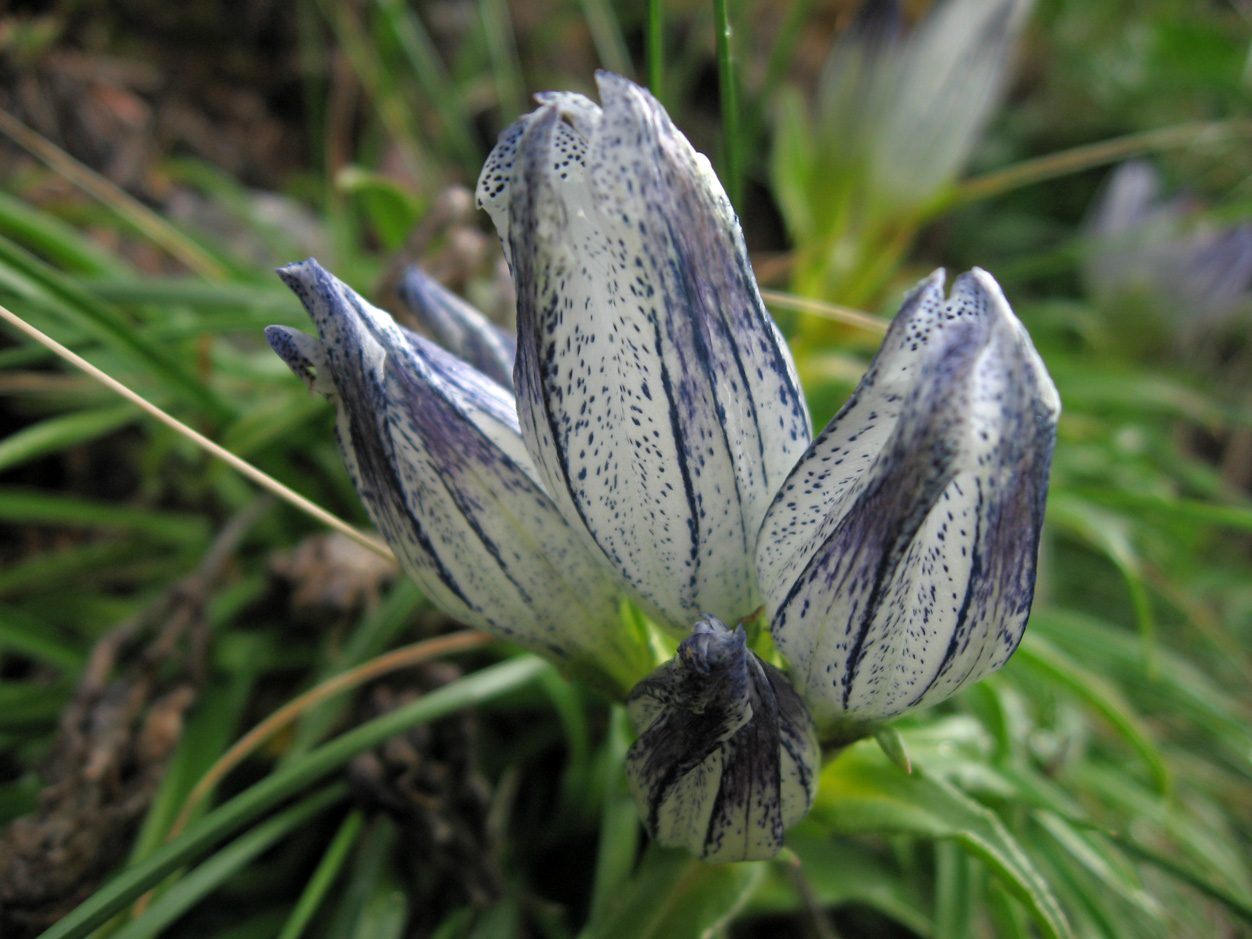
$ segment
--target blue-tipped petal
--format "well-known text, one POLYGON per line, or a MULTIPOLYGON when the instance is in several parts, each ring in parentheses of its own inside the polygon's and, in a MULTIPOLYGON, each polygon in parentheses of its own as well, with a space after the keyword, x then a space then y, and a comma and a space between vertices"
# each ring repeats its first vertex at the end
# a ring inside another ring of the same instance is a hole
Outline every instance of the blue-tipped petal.
POLYGON ((1060 399, 1029 339, 992 277, 977 269, 957 280, 950 300, 943 300, 941 274, 933 275, 910 294, 858 390, 797 465, 765 517, 757 550, 758 569, 776 644, 792 664, 791 678, 822 727, 871 723, 941 700, 1004 665, 1020 640, 1032 602, 1038 543, 1060 399))
POLYGON ((682 632, 706 609, 729 620, 745 616, 760 604, 752 563, 756 532, 773 493, 811 438, 808 415, 789 353, 760 300, 737 220, 706 158, 695 152, 650 94, 619 76, 599 73, 603 112, 579 96, 558 95, 504 134, 479 183, 479 195, 506 243, 518 292, 519 348, 516 372, 522 433, 549 492, 571 523, 584 526, 626 587, 655 615, 682 632))
POLYGON ((416 266, 409 266, 399 285, 399 296, 439 345, 512 392, 516 341, 513 334, 497 326, 475 308, 416 266))
POLYGON ((572 667, 607 673, 620 688, 646 667, 644 653, 621 634, 615 588, 542 490, 521 440, 511 397, 496 383, 423 338, 403 329, 311 260, 282 269, 279 276, 298 294, 318 328, 320 340, 277 325, 266 330, 270 343, 298 375, 335 404, 340 451, 369 514, 410 575, 436 605, 453 616, 572 667))
POLYGON ((733 631, 712 616, 697 622, 692 635, 681 644, 675 658, 638 684, 628 700, 628 712, 640 735, 627 754, 626 768, 630 789, 651 836, 661 845, 684 848, 709 862, 727 862, 771 858, 781 849, 784 830, 799 821, 812 805, 820 756, 813 723, 804 705, 781 673, 748 651, 742 626, 733 631))

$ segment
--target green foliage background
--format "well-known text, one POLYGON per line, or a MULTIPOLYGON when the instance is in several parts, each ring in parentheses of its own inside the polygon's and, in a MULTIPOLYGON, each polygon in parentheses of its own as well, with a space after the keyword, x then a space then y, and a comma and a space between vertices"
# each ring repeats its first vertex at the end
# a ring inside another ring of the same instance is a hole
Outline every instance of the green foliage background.
MULTIPOLYGON (((813 107, 825 52, 853 19, 852 4, 795 0, 788 6, 481 0, 418 8, 396 1, 303 0, 282 12, 302 80, 293 97, 309 152, 272 184, 310 214, 297 228, 274 223, 254 185, 201 157, 158 153, 159 172, 225 221, 217 233, 109 189, 83 193, 64 164, 10 159, 0 194, 0 303, 228 448, 355 524, 366 521, 334 450, 329 409, 295 382, 260 337, 270 322, 305 328, 304 314, 268 268, 308 253, 366 294, 378 295, 413 231, 451 183, 471 184, 496 132, 525 108, 529 91, 590 88, 597 65, 647 81, 729 184, 766 286, 889 316, 903 289, 936 265, 994 272, 1046 359, 1064 400, 1034 616, 1022 647, 1005 671, 897 728, 913 769, 906 775, 872 739, 850 747, 824 770, 818 803, 778 861, 716 868, 644 845, 620 770, 629 732, 614 707, 535 661, 498 647, 458 661, 470 675, 367 721, 341 697, 315 708, 228 778, 181 836, 165 839, 196 781, 248 728, 300 692, 442 626, 410 584, 391 581, 339 628, 301 629, 272 595, 270 559, 320 529, 6 326, 0 349, 0 401, 7 425, 0 460, 0 825, 37 811, 58 722, 101 639, 140 616, 201 564, 225 525, 244 529, 206 600, 205 673, 139 823, 70 913, 44 935, 138 937, 667 936, 1182 937, 1252 935, 1252 506, 1249 296, 1201 344, 1191 340, 1196 310, 1133 290, 1113 302, 1093 295, 1088 215, 1112 164, 1144 156, 1187 202, 1185 226, 1233 227, 1250 216, 1249 7, 1241 2, 1038 0, 1024 23, 1004 92, 953 178, 886 216, 805 228, 795 214, 849 166, 838 125, 823 138, 813 107), (471 704, 501 885, 484 906, 424 868, 398 823, 344 782, 346 762, 384 739, 471 704), (717 16, 730 15, 730 43, 717 44, 717 16), (356 97, 351 121, 342 120, 344 87, 356 97)), ((797 310, 784 297, 775 311, 794 347, 818 423, 834 413, 874 351, 875 332, 797 310)), ((76 9, 7 18, 0 42, 10 76, 48 63, 76 9)), ((118 21, 105 23, 117 56, 143 58, 118 21)), ((490 279, 480 267, 470 285, 490 299, 490 279)))

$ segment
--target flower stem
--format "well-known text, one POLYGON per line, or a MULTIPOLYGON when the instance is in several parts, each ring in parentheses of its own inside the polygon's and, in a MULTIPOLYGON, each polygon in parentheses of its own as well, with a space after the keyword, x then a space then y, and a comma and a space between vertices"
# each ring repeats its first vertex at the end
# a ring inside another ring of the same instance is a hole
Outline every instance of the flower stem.
POLYGON ((727 178, 727 190, 733 206, 740 207, 742 192, 742 158, 739 128, 738 100, 733 57, 731 46, 731 27, 727 0, 714 0, 714 10, 721 105, 726 146, 727 178))
POLYGON ((666 104, 663 86, 664 61, 664 21, 663 0, 648 0, 647 43, 647 56, 648 82, 652 94, 664 105, 666 104))

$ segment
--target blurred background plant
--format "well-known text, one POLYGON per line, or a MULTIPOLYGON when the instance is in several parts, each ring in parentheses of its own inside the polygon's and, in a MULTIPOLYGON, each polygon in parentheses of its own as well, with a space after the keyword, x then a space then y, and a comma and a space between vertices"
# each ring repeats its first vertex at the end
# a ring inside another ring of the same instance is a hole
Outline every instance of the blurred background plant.
POLYGON ((3 936, 365 937, 436 936, 1252 936, 1252 400, 1249 396, 1248 243, 1252 170, 1248 5, 1240 0, 946 0, 902 3, 796 0, 786 5, 533 0, 127 3, 16 3, 0 22, 0 302, 176 416, 356 525, 365 519, 332 445, 330 410, 293 382, 260 337, 265 324, 308 325, 270 268, 310 254, 390 310, 406 265, 415 260, 504 323, 512 311, 495 240, 465 194, 495 136, 539 89, 589 89, 597 66, 648 82, 736 195, 752 255, 824 424, 856 382, 881 332, 882 317, 930 267, 983 265, 999 278, 1048 363, 1064 401, 1036 609, 1024 646, 1006 670, 883 740, 857 743, 826 767, 817 804, 779 861, 717 868, 644 846, 620 769, 628 737, 618 710, 525 657, 466 636, 439 638, 451 628, 389 564, 270 497, 6 325, 0 343, 0 909, 3 936))

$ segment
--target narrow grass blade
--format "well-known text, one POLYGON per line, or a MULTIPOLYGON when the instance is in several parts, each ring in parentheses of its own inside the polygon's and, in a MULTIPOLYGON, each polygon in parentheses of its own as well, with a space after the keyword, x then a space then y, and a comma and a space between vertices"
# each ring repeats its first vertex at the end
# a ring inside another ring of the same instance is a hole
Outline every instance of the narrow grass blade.
POLYGON ((667 104, 664 85, 665 46, 664 27, 664 0, 648 0, 647 43, 648 84, 651 92, 663 106, 667 104))
POLYGON ((1144 153, 1186 147, 1193 147, 1252 137, 1252 123, 1243 119, 1212 122, 1195 122, 1160 128, 1086 145, 1028 160, 965 182, 938 208, 943 211, 950 209, 952 205, 992 197, 1017 188, 1127 159, 1144 153))
POLYGON ((120 188, 63 151, 50 141, 36 133, 4 110, 0 110, 0 131, 39 160, 109 208, 141 234, 192 270, 209 279, 226 277, 228 271, 222 264, 184 233, 120 188))
POLYGON ((151 549, 128 541, 79 544, 42 554, 36 554, 10 564, 0 571, 0 598, 11 598, 33 593, 40 593, 77 577, 80 586, 93 581, 87 575, 110 567, 114 567, 149 556, 151 549))
POLYGON ((137 864, 125 870, 41 935, 40 939, 81 939, 179 867, 202 857, 217 844, 275 806, 343 766, 347 761, 396 734, 465 707, 481 704, 533 682, 550 667, 535 657, 523 657, 487 668, 442 687, 416 701, 355 728, 308 754, 304 759, 280 769, 205 816, 184 833, 137 864))
POLYGON ((459 90, 449 78, 435 45, 413 7, 399 0, 376 0, 376 4, 396 42, 439 118, 441 132, 466 171, 477 172, 483 155, 471 134, 473 123, 459 90))
POLYGON ((728 0, 714 0, 714 14, 723 135, 726 147, 726 188, 732 204, 738 211, 742 211, 743 162, 742 143, 740 132, 737 75, 732 45, 732 28, 728 0))
POLYGON ((624 709, 616 706, 610 714, 610 724, 600 754, 599 765, 604 793, 601 814, 594 880, 588 922, 594 927, 600 923, 627 881, 638 854, 641 831, 638 813, 624 783, 622 766, 631 737, 629 725, 624 709))
POLYGON ((163 423, 194 442, 208 453, 223 461, 251 480, 329 527, 343 534, 382 557, 393 557, 389 549, 378 541, 362 533, 211 440, 187 426, 30 325, 3 307, 0 307, 0 316, 72 364, 163 423))
POLYGON ((1068 490, 1073 494, 1103 505, 1135 512, 1157 512, 1185 521, 1252 533, 1252 506, 1221 504, 1133 490, 1092 487, 1075 487, 1068 490))
POLYGON ((266 820, 215 854, 172 886, 141 915, 114 933, 110 939, 154 939, 192 907, 201 901, 278 841, 312 821, 318 814, 345 798, 349 787, 341 781, 303 798, 293 806, 266 820))
POLYGON ((494 642, 493 638, 484 634, 465 631, 426 640, 392 651, 360 666, 335 676, 296 697, 255 726, 214 763, 189 794, 180 816, 171 827, 171 834, 177 834, 185 827, 196 807, 232 769, 269 739, 317 704, 331 697, 346 692, 382 675, 452 652, 468 650, 494 642))
POLYGON ((931 839, 954 841, 970 854, 981 859, 1028 910, 1042 934, 1053 939, 1068 939, 1073 935, 1067 918, 1046 880, 1024 850, 995 814, 943 780, 929 775, 915 763, 912 775, 898 772, 871 741, 849 747, 823 771, 813 817, 828 825, 832 834, 875 834, 902 833, 931 839))
POLYGON ((1132 707, 1114 686, 1099 675, 1080 666, 1041 636, 1030 632, 1016 653, 1018 659, 1077 697, 1107 721, 1126 741, 1139 756, 1150 774, 1159 792, 1166 795, 1171 789, 1170 773, 1162 753, 1132 707))
MULTIPOLYGON (((232 409, 197 378, 185 364, 150 340, 118 311, 91 295, 69 279, 5 238, 0 238, 0 287, 8 287, 21 297, 46 309, 132 359, 159 381, 162 388, 173 394, 178 394, 189 403, 216 420, 228 418, 232 409)), ((5 317, 13 322, 17 317, 5 317)))
MULTIPOLYGON (((213 314, 235 313, 248 316, 257 324, 266 325, 277 321, 272 317, 288 315, 292 326, 308 320, 291 301, 290 291, 251 284, 232 282, 209 282, 182 278, 160 277, 127 277, 114 274, 102 276, 76 276, 74 282, 84 291, 110 303, 164 307, 175 305, 213 314)), ((201 322, 196 325, 205 331, 213 331, 214 322, 201 322)))
POLYGON ((363 823, 363 815, 358 811, 352 811, 345 818, 318 865, 309 879, 277 939, 300 939, 309 923, 327 897, 344 866, 360 834, 363 823))
POLYGON ((417 130, 413 124, 410 110, 401 92, 381 65, 374 40, 359 21, 353 7, 330 0, 318 0, 318 6, 351 64, 356 75, 373 100, 379 120, 393 140, 408 172, 416 180, 438 179, 438 172, 429 165, 417 130))
POLYGON ((615 12, 607 0, 580 0, 580 6, 588 27, 601 66, 626 77, 634 79, 634 72, 626 46, 615 12))
POLYGON ((209 536, 208 520, 201 516, 142 508, 133 508, 117 504, 74 497, 60 493, 10 487, 0 490, 0 520, 11 522, 140 533, 169 544, 190 546, 206 543, 209 536))
POLYGON ((62 669, 71 674, 76 673, 83 663, 84 655, 79 649, 57 637, 47 624, 22 609, 0 603, 0 652, 17 652, 34 660, 62 669))
POLYGON ((524 83, 508 3, 503 0, 479 0, 480 17, 485 33, 500 110, 508 122, 528 109, 524 83))
POLYGON ((101 275, 115 274, 125 267, 123 262, 58 218, 0 190, 0 232, 17 242, 51 260, 60 267, 81 273, 101 275))
POLYGON ((128 404, 75 412, 47 419, 23 429, 0 441, 0 471, 96 440, 132 422, 137 416, 137 410, 128 404))

